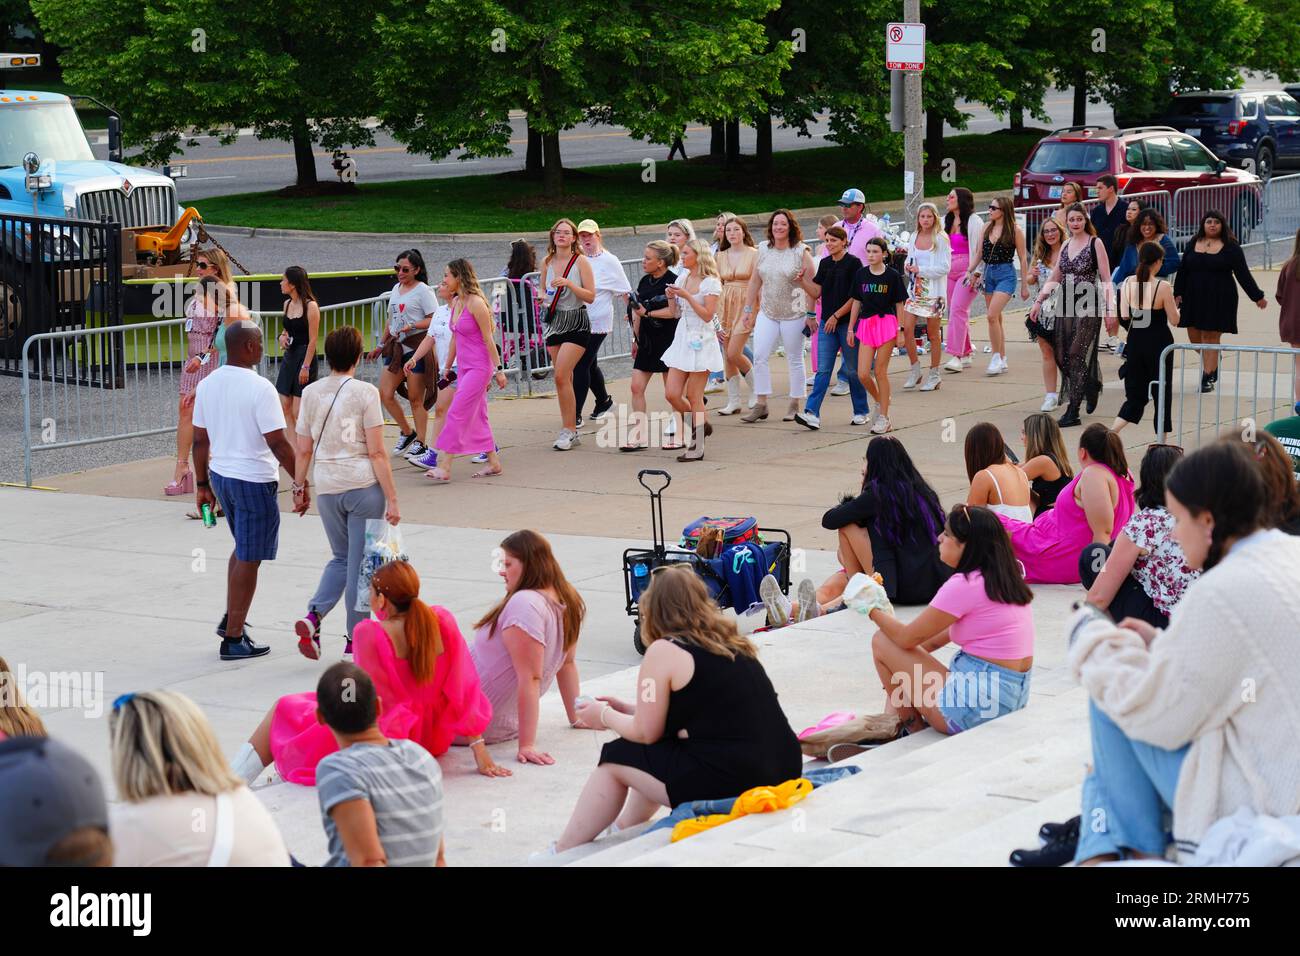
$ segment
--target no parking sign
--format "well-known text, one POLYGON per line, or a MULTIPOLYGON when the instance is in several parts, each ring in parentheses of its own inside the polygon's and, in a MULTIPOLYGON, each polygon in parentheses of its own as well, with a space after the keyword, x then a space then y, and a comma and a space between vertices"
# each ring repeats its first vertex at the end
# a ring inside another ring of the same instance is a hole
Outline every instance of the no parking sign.
POLYGON ((888 70, 915 71, 923 71, 925 66, 925 25, 921 23, 888 23, 886 29, 886 65, 888 70))

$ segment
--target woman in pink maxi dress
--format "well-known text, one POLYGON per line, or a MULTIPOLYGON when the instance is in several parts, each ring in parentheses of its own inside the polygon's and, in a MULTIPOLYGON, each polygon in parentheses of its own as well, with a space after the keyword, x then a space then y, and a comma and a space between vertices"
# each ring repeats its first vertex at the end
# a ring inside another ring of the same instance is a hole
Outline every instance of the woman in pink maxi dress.
MULTIPOLYGON (((446 752, 456 736, 478 736, 491 721, 491 706, 481 687, 473 661, 453 615, 441 606, 431 606, 439 625, 443 647, 430 682, 417 684, 408 661, 397 657, 390 639, 379 622, 365 619, 353 631, 354 662, 373 679, 380 702, 379 729, 388 739, 408 739, 420 744, 436 757, 446 752)), ((338 750, 332 731, 316 720, 316 694, 311 692, 284 696, 275 705, 270 732, 270 746, 277 770, 286 781, 314 787, 316 766, 323 757, 338 750)))
POLYGON ((1075 488, 1090 468, 1102 468, 1114 475, 1119 491, 1112 527, 1112 537, 1117 536, 1135 510, 1134 483, 1131 477, 1121 475, 1101 462, 1093 462, 1080 471, 1060 492, 1053 508, 1042 512, 1031 524, 999 515, 1011 538, 1014 552, 1024 566, 1026 582, 1033 583, 1075 584, 1081 582, 1079 567, 1080 554, 1095 538, 1085 512, 1075 499, 1075 488))
MULTIPOLYGON (((450 463, 457 454, 487 455, 487 466, 474 474, 475 479, 501 475, 502 470, 488 416, 487 391, 493 381, 500 388, 505 388, 507 381, 504 371, 499 369, 500 358, 496 343, 494 320, 471 264, 465 259, 456 259, 448 264, 439 293, 450 296, 452 341, 442 374, 446 379, 454 361, 458 375, 455 394, 435 443, 438 454, 437 464, 426 472, 426 477, 439 484, 451 481, 450 463)), ((422 357, 425 343, 421 343, 408 366, 422 357)))

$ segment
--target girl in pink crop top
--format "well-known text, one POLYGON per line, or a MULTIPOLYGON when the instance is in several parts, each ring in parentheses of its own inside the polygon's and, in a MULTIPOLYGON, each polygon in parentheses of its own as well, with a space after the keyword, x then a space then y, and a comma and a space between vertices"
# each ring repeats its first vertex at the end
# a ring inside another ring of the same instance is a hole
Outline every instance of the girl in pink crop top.
POLYGON ((870 620, 880 628, 871 640, 874 662, 887 696, 886 713, 895 713, 911 732, 927 724, 948 735, 1025 706, 1034 646, 1032 595, 1000 519, 987 508, 962 504, 951 510, 939 541, 939 560, 955 570, 923 611, 906 625, 887 608, 878 606, 870 611, 870 620), (951 641, 961 650, 946 667, 931 653, 951 641), (981 695, 978 702, 971 699, 971 693, 981 695))

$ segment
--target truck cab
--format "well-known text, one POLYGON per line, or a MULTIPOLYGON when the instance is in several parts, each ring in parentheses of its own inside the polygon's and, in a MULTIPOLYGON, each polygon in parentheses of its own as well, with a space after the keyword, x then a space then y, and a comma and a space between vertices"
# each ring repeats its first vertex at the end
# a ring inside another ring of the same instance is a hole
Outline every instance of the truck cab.
POLYGON ((71 101, 66 95, 37 91, 0 90, 0 213, 98 221, 105 216, 127 228, 169 228, 180 215, 173 179, 155 172, 95 158, 71 101), (48 176, 49 185, 29 193, 23 157, 35 153, 43 181, 48 176))

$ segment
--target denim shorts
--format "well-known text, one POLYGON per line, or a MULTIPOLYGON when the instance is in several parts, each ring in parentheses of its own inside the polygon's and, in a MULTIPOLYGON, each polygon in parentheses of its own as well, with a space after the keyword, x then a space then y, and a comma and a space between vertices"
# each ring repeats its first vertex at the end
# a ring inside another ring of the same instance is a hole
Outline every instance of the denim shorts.
POLYGON ((996 264, 986 264, 983 276, 983 292, 990 295, 999 292, 1014 296, 1017 288, 1017 280, 1015 266, 1010 263, 1000 263, 996 264))
POLYGON ((952 660, 939 705, 939 709, 947 721, 950 734, 955 734, 1022 708, 1028 701, 1031 672, 1016 672, 960 651, 952 660))
POLYGON ((235 540, 235 554, 237 561, 256 562, 276 559, 280 516, 277 497, 278 481, 254 482, 224 477, 209 469, 210 487, 224 510, 227 523, 235 540))

